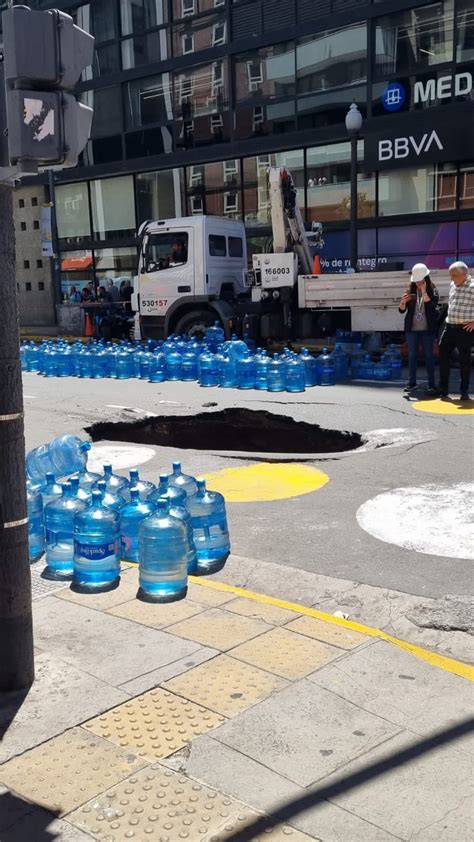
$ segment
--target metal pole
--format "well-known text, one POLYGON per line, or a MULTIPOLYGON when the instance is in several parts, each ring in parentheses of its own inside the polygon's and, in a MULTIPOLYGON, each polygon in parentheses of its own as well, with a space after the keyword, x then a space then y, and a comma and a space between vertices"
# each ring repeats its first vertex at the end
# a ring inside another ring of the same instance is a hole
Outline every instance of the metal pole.
POLYGON ((0 319, 0 555, 0 693, 26 689, 34 681, 34 666, 30 570, 28 548, 28 540, 22 381, 19 354, 19 326, 17 292, 15 272, 15 243, 13 221, 12 186, 0 183, 0 251, 2 262, 2 307, 0 319))
POLYGON ((351 211, 350 222, 350 263, 353 270, 357 273, 358 251, 357 228, 358 211, 357 204, 358 199, 357 182, 357 134, 351 135, 351 186, 350 207, 351 211))
POLYGON ((48 172, 48 179, 51 208, 51 228, 53 253, 52 262, 54 302, 55 319, 57 324, 57 313, 56 306, 62 303, 61 276, 60 268, 59 249, 57 227, 56 205, 54 175, 54 171, 50 169, 48 172))

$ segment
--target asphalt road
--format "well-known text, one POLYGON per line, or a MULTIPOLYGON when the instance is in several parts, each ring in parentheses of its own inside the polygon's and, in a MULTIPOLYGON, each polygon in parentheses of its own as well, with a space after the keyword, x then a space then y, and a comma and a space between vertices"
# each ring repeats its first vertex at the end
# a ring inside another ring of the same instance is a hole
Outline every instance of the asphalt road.
MULTIPOLYGON (((177 383, 151 384, 139 381, 49 379, 25 372, 24 383, 26 422, 26 441, 28 449, 67 431, 83 435, 84 429, 97 421, 135 420, 147 413, 158 415, 194 415, 235 406, 268 411, 335 430, 347 430, 363 434, 383 430, 381 441, 394 438, 398 444, 342 454, 326 455, 305 463, 325 471, 330 481, 313 493, 272 502, 230 503, 228 508, 234 554, 272 562, 287 568, 289 579, 293 568, 437 599, 447 594, 467 595, 473 591, 472 561, 466 555, 466 537, 461 534, 469 517, 469 496, 465 485, 456 499, 451 486, 473 482, 473 415, 460 413, 445 415, 416 411, 403 394, 400 385, 369 385, 355 384, 312 389, 301 395, 276 394, 200 388, 197 384, 177 383), (380 494, 407 487, 420 489, 415 495, 400 491, 366 516, 375 520, 374 531, 386 535, 389 540, 381 540, 360 526, 357 517, 360 507, 380 494), (413 544, 424 548, 423 552, 409 548, 413 544), (405 514, 397 521, 400 504, 405 514)), ((208 451, 186 450, 155 446, 152 458, 140 465, 141 476, 156 481, 160 469, 168 470, 172 459, 180 458, 186 472, 197 474, 246 465, 256 462, 208 451)), ((235 450, 246 451, 246 441, 235 427, 235 450)), ((294 447, 290 436, 288 452, 294 447)))

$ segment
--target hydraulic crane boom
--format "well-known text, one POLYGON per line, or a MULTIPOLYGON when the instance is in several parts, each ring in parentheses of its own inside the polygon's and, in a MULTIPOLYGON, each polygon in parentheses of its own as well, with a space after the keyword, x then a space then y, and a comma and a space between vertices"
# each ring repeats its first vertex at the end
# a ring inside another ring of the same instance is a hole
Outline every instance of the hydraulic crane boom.
MULTIPOLYGON (((292 250, 298 257, 299 269, 299 274, 313 274, 313 263, 308 236, 306 232, 297 199, 297 191, 290 172, 284 167, 271 167, 269 175, 269 181, 272 225, 273 233, 273 247, 275 253, 284 253, 292 250)), ((320 226, 316 229, 320 237, 321 230, 320 226)), ((316 241, 313 245, 320 245, 316 241)))

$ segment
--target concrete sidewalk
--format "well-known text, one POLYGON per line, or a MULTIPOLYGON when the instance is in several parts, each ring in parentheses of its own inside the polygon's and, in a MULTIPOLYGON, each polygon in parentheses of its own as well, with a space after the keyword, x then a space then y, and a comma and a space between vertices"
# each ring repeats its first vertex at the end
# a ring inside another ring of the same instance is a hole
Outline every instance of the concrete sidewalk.
POLYGON ((27 696, 0 700, 0 828, 0 842, 84 842, 88 840, 174 842, 317 839, 326 842, 384 842, 388 840, 463 842, 472 838, 472 803, 469 799, 472 778, 474 742, 468 735, 473 698, 468 666, 412 645, 406 646, 378 631, 308 608, 210 580, 193 580, 185 601, 157 606, 136 601, 137 568, 126 567, 117 590, 101 595, 78 595, 63 586, 40 579, 38 565, 33 569, 37 680, 27 696))

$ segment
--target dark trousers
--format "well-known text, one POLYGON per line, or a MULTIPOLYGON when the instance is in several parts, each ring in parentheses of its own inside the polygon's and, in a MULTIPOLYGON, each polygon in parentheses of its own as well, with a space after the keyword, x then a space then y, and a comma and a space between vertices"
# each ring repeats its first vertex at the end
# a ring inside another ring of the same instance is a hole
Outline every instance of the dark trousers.
POLYGON ((458 348, 461 381, 460 388, 461 394, 469 392, 469 383, 471 363, 471 350, 473 342, 473 334, 464 329, 462 325, 453 325, 446 323, 441 336, 439 346, 440 391, 447 392, 449 387, 450 361, 450 357, 455 348, 458 348))
POLYGON ((409 384, 416 385, 417 379, 418 351, 420 340, 423 342, 426 370, 428 375, 428 384, 430 388, 434 388, 435 384, 435 369, 433 349, 434 344, 435 334, 429 331, 406 331, 406 337, 408 346, 409 366, 409 384))

